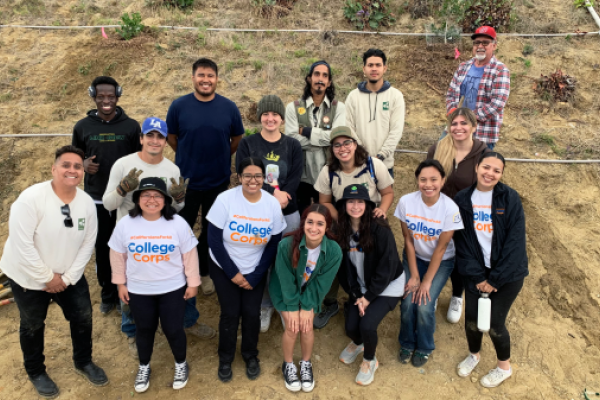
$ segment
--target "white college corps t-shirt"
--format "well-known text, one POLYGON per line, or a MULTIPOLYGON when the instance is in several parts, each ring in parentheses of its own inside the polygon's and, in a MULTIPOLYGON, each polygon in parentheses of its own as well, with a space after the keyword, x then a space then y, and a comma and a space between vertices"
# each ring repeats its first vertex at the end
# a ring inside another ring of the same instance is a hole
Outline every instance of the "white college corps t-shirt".
POLYGON ((180 288, 186 284, 186 278, 182 259, 182 255, 194 249, 198 242, 196 238, 186 221, 178 215, 174 215, 173 219, 168 221, 162 217, 155 221, 149 221, 140 216, 133 218, 129 216, 123 217, 117 224, 108 244, 110 248, 119 253, 127 253, 126 275, 128 291, 136 294, 149 295, 169 293, 180 288))
MULTIPOLYGON (((249 202, 243 195, 241 185, 220 194, 215 201, 207 216, 207 220, 218 228, 223 230, 223 238, 224 246, 232 261, 237 267, 242 275, 253 273, 260 260, 263 252, 271 236, 281 233, 287 226, 278 201, 266 191, 261 190, 261 199, 255 203, 249 202)), ((221 267, 216 258, 210 249, 210 255, 215 264, 221 267)))
MULTIPOLYGON (((394 214, 401 222, 405 222, 411 235, 413 236, 416 256, 425 261, 430 261, 439 240, 441 232, 460 230, 464 228, 460 215, 458 206, 447 196, 440 192, 440 199, 433 206, 429 207, 423 202, 420 190, 406 195, 401 198, 397 206, 394 214)), ((442 259, 447 260, 454 257, 455 253, 455 249, 453 241, 451 240, 442 259)))
POLYGON ((483 253, 485 265, 487 268, 491 268, 490 260, 493 231, 492 220, 492 209, 491 211, 493 190, 482 192, 476 189, 475 189, 471 197, 472 203, 473 204, 474 226, 478 241, 483 253))
POLYGON ((310 278, 314 271, 320 255, 321 244, 314 249, 307 249, 307 261, 304 274, 303 275, 303 279, 302 286, 304 286, 310 278))

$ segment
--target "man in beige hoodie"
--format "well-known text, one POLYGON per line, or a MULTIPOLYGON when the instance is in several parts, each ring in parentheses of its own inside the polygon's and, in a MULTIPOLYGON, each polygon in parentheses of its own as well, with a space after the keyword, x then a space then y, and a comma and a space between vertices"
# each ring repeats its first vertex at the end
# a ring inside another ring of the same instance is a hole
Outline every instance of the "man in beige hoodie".
POLYGON ((402 93, 397 89, 392 87, 388 81, 384 81, 383 77, 387 69, 387 57, 383 51, 371 48, 363 54, 363 71, 367 80, 358 84, 358 88, 350 92, 346 100, 346 125, 355 131, 359 139, 358 143, 365 147, 371 156, 382 160, 393 177, 394 153, 397 145, 401 138, 404 124, 405 104, 402 93))

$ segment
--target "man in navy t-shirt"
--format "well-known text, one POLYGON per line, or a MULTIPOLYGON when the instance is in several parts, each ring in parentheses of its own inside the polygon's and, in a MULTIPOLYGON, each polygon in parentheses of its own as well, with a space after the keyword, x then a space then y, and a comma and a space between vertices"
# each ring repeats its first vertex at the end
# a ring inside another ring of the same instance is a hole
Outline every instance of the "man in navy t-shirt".
POLYGON ((201 206, 202 210, 201 231, 198 247, 203 294, 208 295, 214 293, 214 286, 209 276, 208 265, 208 246, 207 239, 208 223, 205 217, 218 195, 227 189, 230 181, 231 167, 231 157, 236 151, 244 132, 241 116, 236 104, 227 98, 215 93, 218 80, 218 68, 215 62, 206 58, 201 58, 194 63, 192 69, 192 80, 195 91, 177 99, 171 104, 167 115, 168 143, 176 152, 175 163, 180 169, 182 176, 190 179, 185 198, 185 206, 179 213, 193 229, 201 206))

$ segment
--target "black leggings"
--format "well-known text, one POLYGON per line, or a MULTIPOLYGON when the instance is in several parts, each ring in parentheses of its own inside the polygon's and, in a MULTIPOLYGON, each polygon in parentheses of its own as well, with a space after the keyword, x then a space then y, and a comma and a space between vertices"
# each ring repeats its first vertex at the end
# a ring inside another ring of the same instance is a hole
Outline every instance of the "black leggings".
MULTIPOLYGON (((489 334, 496 351, 498 361, 505 361, 510 359, 510 335, 505 325, 505 323, 509 310, 523 286, 524 278, 519 281, 508 283, 498 289, 498 291, 490 294, 491 306, 491 318, 489 334)), ((478 307, 479 294, 476 294, 467 289, 465 292, 465 328, 470 353, 478 353, 481 348, 483 333, 477 329, 478 307)))
POLYGON ((231 281, 219 266, 209 257, 209 265, 210 275, 214 283, 221 309, 219 324, 219 338, 218 353, 220 362, 232 363, 234 359, 236 350, 238 328, 240 317, 242 318, 242 327, 241 351, 242 357, 246 361, 258 355, 258 343, 260 327, 260 312, 262 299, 266 281, 266 272, 257 286, 250 290, 243 289, 231 281))
POLYGON ((463 278, 458 271, 458 269, 455 264, 454 268, 450 276, 450 278, 452 285, 452 296, 455 297, 461 298, 465 288, 463 278))
POLYGON ((351 301, 346 302, 344 306, 346 335, 357 345, 364 344, 364 359, 370 361, 374 359, 376 349, 378 342, 377 328, 387 313, 393 310, 400 300, 400 297, 380 297, 374 299, 367 308, 364 316, 360 318, 358 306, 351 301))
POLYGON ((186 303, 184 297, 186 285, 179 289, 168 293, 157 295, 144 295, 129 293, 129 304, 132 312, 135 316, 136 330, 136 341, 140 364, 145 365, 149 364, 153 350, 155 334, 160 320, 161 326, 170 346, 176 362, 181 363, 186 360, 186 351, 187 341, 184 329, 184 316, 186 303))

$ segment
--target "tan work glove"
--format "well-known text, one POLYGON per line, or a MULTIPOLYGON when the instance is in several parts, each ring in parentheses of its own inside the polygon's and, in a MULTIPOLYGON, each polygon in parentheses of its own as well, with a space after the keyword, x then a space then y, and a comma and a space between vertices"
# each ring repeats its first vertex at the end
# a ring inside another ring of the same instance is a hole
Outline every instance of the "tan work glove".
POLYGON ((124 197, 130 192, 136 189, 139 185, 139 177, 143 172, 143 170, 136 171, 138 170, 134 167, 120 182, 116 190, 120 196, 124 197))
POLYGON ((186 189, 189 182, 189 178, 184 181, 183 177, 179 177, 179 184, 172 176, 170 179, 172 184, 169 190, 169 194, 172 196, 176 203, 181 203, 185 198, 186 189))

